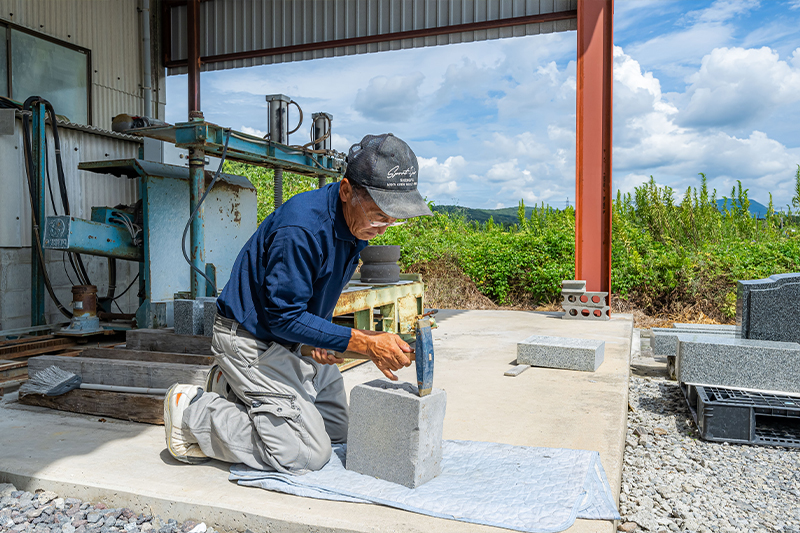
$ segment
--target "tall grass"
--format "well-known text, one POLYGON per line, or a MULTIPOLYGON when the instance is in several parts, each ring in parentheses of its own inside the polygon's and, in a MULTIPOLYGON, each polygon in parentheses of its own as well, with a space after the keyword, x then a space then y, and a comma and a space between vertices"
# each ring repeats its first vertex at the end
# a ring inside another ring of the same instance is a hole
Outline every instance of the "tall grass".
MULTIPOLYGON (((795 193, 787 212, 775 211, 771 194, 766 216, 758 220, 749 214, 749 192, 739 181, 728 196, 719 197, 716 190, 709 190, 707 176, 700 172, 699 187, 690 187, 680 193, 667 186, 660 186, 653 177, 629 194, 618 193, 613 203, 612 265, 612 293, 654 316, 690 307, 720 320, 730 320, 735 316, 736 280, 762 278, 773 274, 800 270, 800 233, 796 213, 800 212, 800 169, 797 165, 795 193), (718 198, 724 201, 723 210, 717 208, 718 198)), ((415 219, 402 226, 391 228, 372 243, 402 245, 401 263, 406 270, 437 262, 456 266, 471 279, 482 293, 499 305, 529 305, 558 299, 561 280, 574 278, 575 213, 572 208, 554 209, 543 204, 532 209, 529 216, 521 200, 516 226, 505 227, 490 220, 483 224, 468 221, 463 215, 435 212, 433 216, 415 219)), ((256 167, 230 165, 225 170, 247 176, 259 190, 259 222, 272 210, 272 174, 256 167)), ((314 188, 316 179, 284 174, 284 198, 314 188)))

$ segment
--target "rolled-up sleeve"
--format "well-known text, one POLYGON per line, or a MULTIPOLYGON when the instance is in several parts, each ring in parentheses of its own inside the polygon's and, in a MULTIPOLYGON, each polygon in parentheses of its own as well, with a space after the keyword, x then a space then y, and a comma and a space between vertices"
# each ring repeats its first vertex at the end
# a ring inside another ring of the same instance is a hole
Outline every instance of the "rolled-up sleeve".
POLYGON ((344 352, 350 340, 351 329, 340 325, 336 325, 322 317, 310 313, 307 309, 309 300, 313 297, 316 276, 325 260, 320 244, 307 230, 294 226, 281 228, 270 236, 261 267, 265 269, 265 288, 263 305, 266 312, 267 322, 266 326, 274 336, 291 343, 299 342, 312 346, 344 352))

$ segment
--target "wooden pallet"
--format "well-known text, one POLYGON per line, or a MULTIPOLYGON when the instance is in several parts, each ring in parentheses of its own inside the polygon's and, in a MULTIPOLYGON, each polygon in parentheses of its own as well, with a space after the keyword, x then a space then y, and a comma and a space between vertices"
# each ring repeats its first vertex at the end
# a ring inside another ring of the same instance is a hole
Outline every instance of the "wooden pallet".
POLYGON ((0 341, 0 397, 16 390, 28 379, 28 359, 37 355, 48 354, 64 356, 74 356, 81 352, 75 349, 77 341, 73 339, 59 338, 51 335, 0 341))
MULTIPOLYGON (((204 386, 208 371, 213 363, 213 358, 210 354, 210 338, 202 338, 208 345, 209 354, 185 353, 185 349, 194 345, 168 332, 156 330, 150 335, 139 330, 129 332, 127 336, 134 345, 145 345, 148 338, 155 338, 159 341, 147 344, 153 348, 179 347, 179 351, 129 349, 124 347, 87 348, 81 351, 79 357, 44 356, 33 358, 28 362, 32 373, 53 365, 81 376, 85 383, 168 389, 175 382, 194 384, 204 386), (134 339, 145 339, 137 344, 134 339)), ((163 396, 103 391, 75 390, 57 397, 49 397, 39 394, 20 394, 21 403, 66 411, 152 424, 163 424, 163 396)))

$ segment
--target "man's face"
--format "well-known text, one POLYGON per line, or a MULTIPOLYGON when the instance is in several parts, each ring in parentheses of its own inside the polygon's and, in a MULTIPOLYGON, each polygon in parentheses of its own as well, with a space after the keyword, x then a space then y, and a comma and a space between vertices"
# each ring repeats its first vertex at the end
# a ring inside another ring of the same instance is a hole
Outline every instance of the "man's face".
POLYGON ((390 217, 381 211, 368 194, 364 193, 357 195, 346 179, 341 182, 340 197, 344 206, 345 219, 352 234, 360 240, 370 240, 376 236, 384 234, 389 224, 394 223, 397 219, 390 217))

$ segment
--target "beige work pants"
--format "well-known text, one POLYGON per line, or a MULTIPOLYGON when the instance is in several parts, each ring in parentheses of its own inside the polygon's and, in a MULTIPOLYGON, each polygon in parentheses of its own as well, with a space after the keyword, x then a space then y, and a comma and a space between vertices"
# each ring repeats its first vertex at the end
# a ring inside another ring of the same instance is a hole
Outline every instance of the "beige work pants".
POLYGON ((309 357, 304 357, 277 343, 266 343, 253 337, 236 322, 217 315, 214 326, 212 348, 217 363, 240 402, 231 402, 215 393, 206 392, 184 411, 183 425, 195 436, 203 452, 210 457, 233 463, 244 463, 253 468, 298 474, 320 469, 329 461, 332 443, 346 442, 348 422, 348 411, 342 376, 336 365, 321 365, 309 357))

